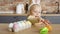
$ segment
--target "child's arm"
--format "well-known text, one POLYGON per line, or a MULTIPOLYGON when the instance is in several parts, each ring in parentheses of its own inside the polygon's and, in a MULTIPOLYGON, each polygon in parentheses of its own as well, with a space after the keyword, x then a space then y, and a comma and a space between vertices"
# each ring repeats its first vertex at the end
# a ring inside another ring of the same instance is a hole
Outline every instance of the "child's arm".
POLYGON ((47 27, 50 23, 49 21, 42 18, 40 18, 39 21, 40 22, 44 23, 47 27))
POLYGON ((41 20, 41 22, 43 22, 46 26, 50 26, 49 25, 50 22, 47 20, 43 20, 45 19, 41 20))

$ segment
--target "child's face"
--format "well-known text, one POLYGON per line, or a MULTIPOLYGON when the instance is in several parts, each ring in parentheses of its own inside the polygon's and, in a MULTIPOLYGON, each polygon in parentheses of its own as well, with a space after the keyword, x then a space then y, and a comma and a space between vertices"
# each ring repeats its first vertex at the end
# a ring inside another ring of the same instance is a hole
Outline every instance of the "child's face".
POLYGON ((34 15, 36 17, 40 17, 41 16, 41 12, 39 8, 34 8, 36 9, 32 10, 32 15, 34 15))

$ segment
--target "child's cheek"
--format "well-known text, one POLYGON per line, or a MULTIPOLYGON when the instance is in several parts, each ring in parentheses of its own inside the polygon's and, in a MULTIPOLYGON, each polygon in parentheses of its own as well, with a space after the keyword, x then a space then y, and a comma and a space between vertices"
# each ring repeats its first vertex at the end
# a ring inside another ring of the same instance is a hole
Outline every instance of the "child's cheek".
POLYGON ((36 16, 36 13, 33 13, 34 16, 36 16))

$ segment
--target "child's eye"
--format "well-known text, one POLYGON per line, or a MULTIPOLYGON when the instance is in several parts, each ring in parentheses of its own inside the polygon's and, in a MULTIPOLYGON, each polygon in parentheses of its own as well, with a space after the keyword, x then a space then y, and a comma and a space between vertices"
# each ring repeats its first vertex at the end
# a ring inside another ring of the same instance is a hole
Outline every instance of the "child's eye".
POLYGON ((40 13, 42 12, 37 12, 40 13))
POLYGON ((38 11, 33 11, 36 13, 38 11))

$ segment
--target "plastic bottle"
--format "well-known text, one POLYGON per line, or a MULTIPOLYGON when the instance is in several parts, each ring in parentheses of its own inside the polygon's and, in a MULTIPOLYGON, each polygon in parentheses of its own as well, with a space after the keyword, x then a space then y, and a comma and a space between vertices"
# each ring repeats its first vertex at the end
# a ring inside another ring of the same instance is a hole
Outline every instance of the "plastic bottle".
POLYGON ((8 27, 10 32, 11 30, 12 32, 13 24, 13 23, 10 23, 8 27))

